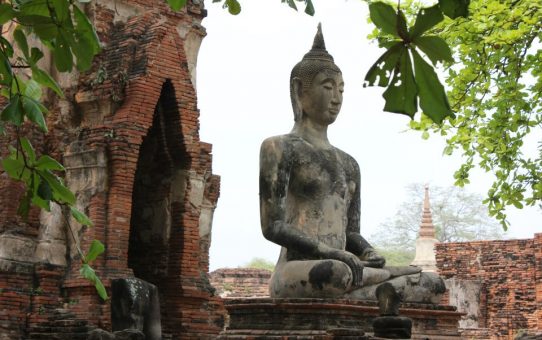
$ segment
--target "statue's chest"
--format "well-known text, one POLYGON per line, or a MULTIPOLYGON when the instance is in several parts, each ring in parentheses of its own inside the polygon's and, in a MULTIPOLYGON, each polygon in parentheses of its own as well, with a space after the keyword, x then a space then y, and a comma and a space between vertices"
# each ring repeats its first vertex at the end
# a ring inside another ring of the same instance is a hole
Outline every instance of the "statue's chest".
POLYGON ((332 195, 345 199, 350 196, 350 192, 347 166, 339 156, 335 150, 322 150, 302 149, 295 158, 290 175, 290 181, 291 187, 298 196, 304 196, 308 198, 314 198, 332 195))

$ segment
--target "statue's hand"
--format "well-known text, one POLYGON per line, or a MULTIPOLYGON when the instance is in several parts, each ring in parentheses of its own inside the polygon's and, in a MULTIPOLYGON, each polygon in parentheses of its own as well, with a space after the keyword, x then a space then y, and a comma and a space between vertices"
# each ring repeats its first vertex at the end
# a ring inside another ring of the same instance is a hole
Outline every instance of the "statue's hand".
POLYGON ((386 261, 384 257, 380 255, 372 248, 367 248, 360 257, 360 258, 365 264, 365 266, 375 268, 380 268, 384 267, 386 261))
POLYGON ((353 279, 352 282, 352 288, 362 287, 363 269, 364 266, 362 261, 358 257, 351 253, 347 251, 343 251, 340 255, 339 260, 343 262, 348 265, 351 270, 353 279))

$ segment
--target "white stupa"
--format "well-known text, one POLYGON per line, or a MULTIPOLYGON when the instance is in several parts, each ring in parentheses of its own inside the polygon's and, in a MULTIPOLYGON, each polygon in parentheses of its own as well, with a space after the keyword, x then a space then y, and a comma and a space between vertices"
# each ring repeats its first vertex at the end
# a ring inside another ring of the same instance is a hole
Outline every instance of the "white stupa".
POLYGON ((415 258, 411 264, 422 268, 426 272, 437 272, 435 253, 435 244, 439 242, 435 236, 435 229, 432 221, 432 217, 429 200, 429 189, 427 185, 425 188, 425 196, 423 206, 422 219, 419 234, 416 243, 416 253, 415 258))

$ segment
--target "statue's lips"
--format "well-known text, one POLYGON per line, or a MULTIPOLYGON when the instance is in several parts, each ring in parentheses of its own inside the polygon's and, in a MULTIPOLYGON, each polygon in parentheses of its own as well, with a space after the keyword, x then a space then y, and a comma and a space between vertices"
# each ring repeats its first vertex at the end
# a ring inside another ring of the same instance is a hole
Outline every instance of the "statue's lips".
POLYGON ((334 109, 329 109, 328 112, 333 115, 338 115, 339 111, 340 110, 334 109))

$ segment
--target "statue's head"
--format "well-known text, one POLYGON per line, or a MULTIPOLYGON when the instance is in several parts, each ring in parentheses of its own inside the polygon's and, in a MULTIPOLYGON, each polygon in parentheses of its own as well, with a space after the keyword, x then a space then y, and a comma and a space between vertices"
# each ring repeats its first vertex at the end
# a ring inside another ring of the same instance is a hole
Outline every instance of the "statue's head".
POLYGON ((303 96, 307 94, 315 84, 314 83, 315 79, 321 80, 330 79, 336 88, 332 89, 340 91, 340 102, 337 109, 339 110, 342 103, 342 89, 344 85, 342 82, 342 74, 339 68, 334 62, 333 57, 327 52, 321 28, 321 24, 319 24, 312 48, 308 53, 306 53, 300 62, 296 64, 292 70, 290 78, 290 93, 294 114, 295 121, 300 120, 303 115, 304 105, 303 96))

